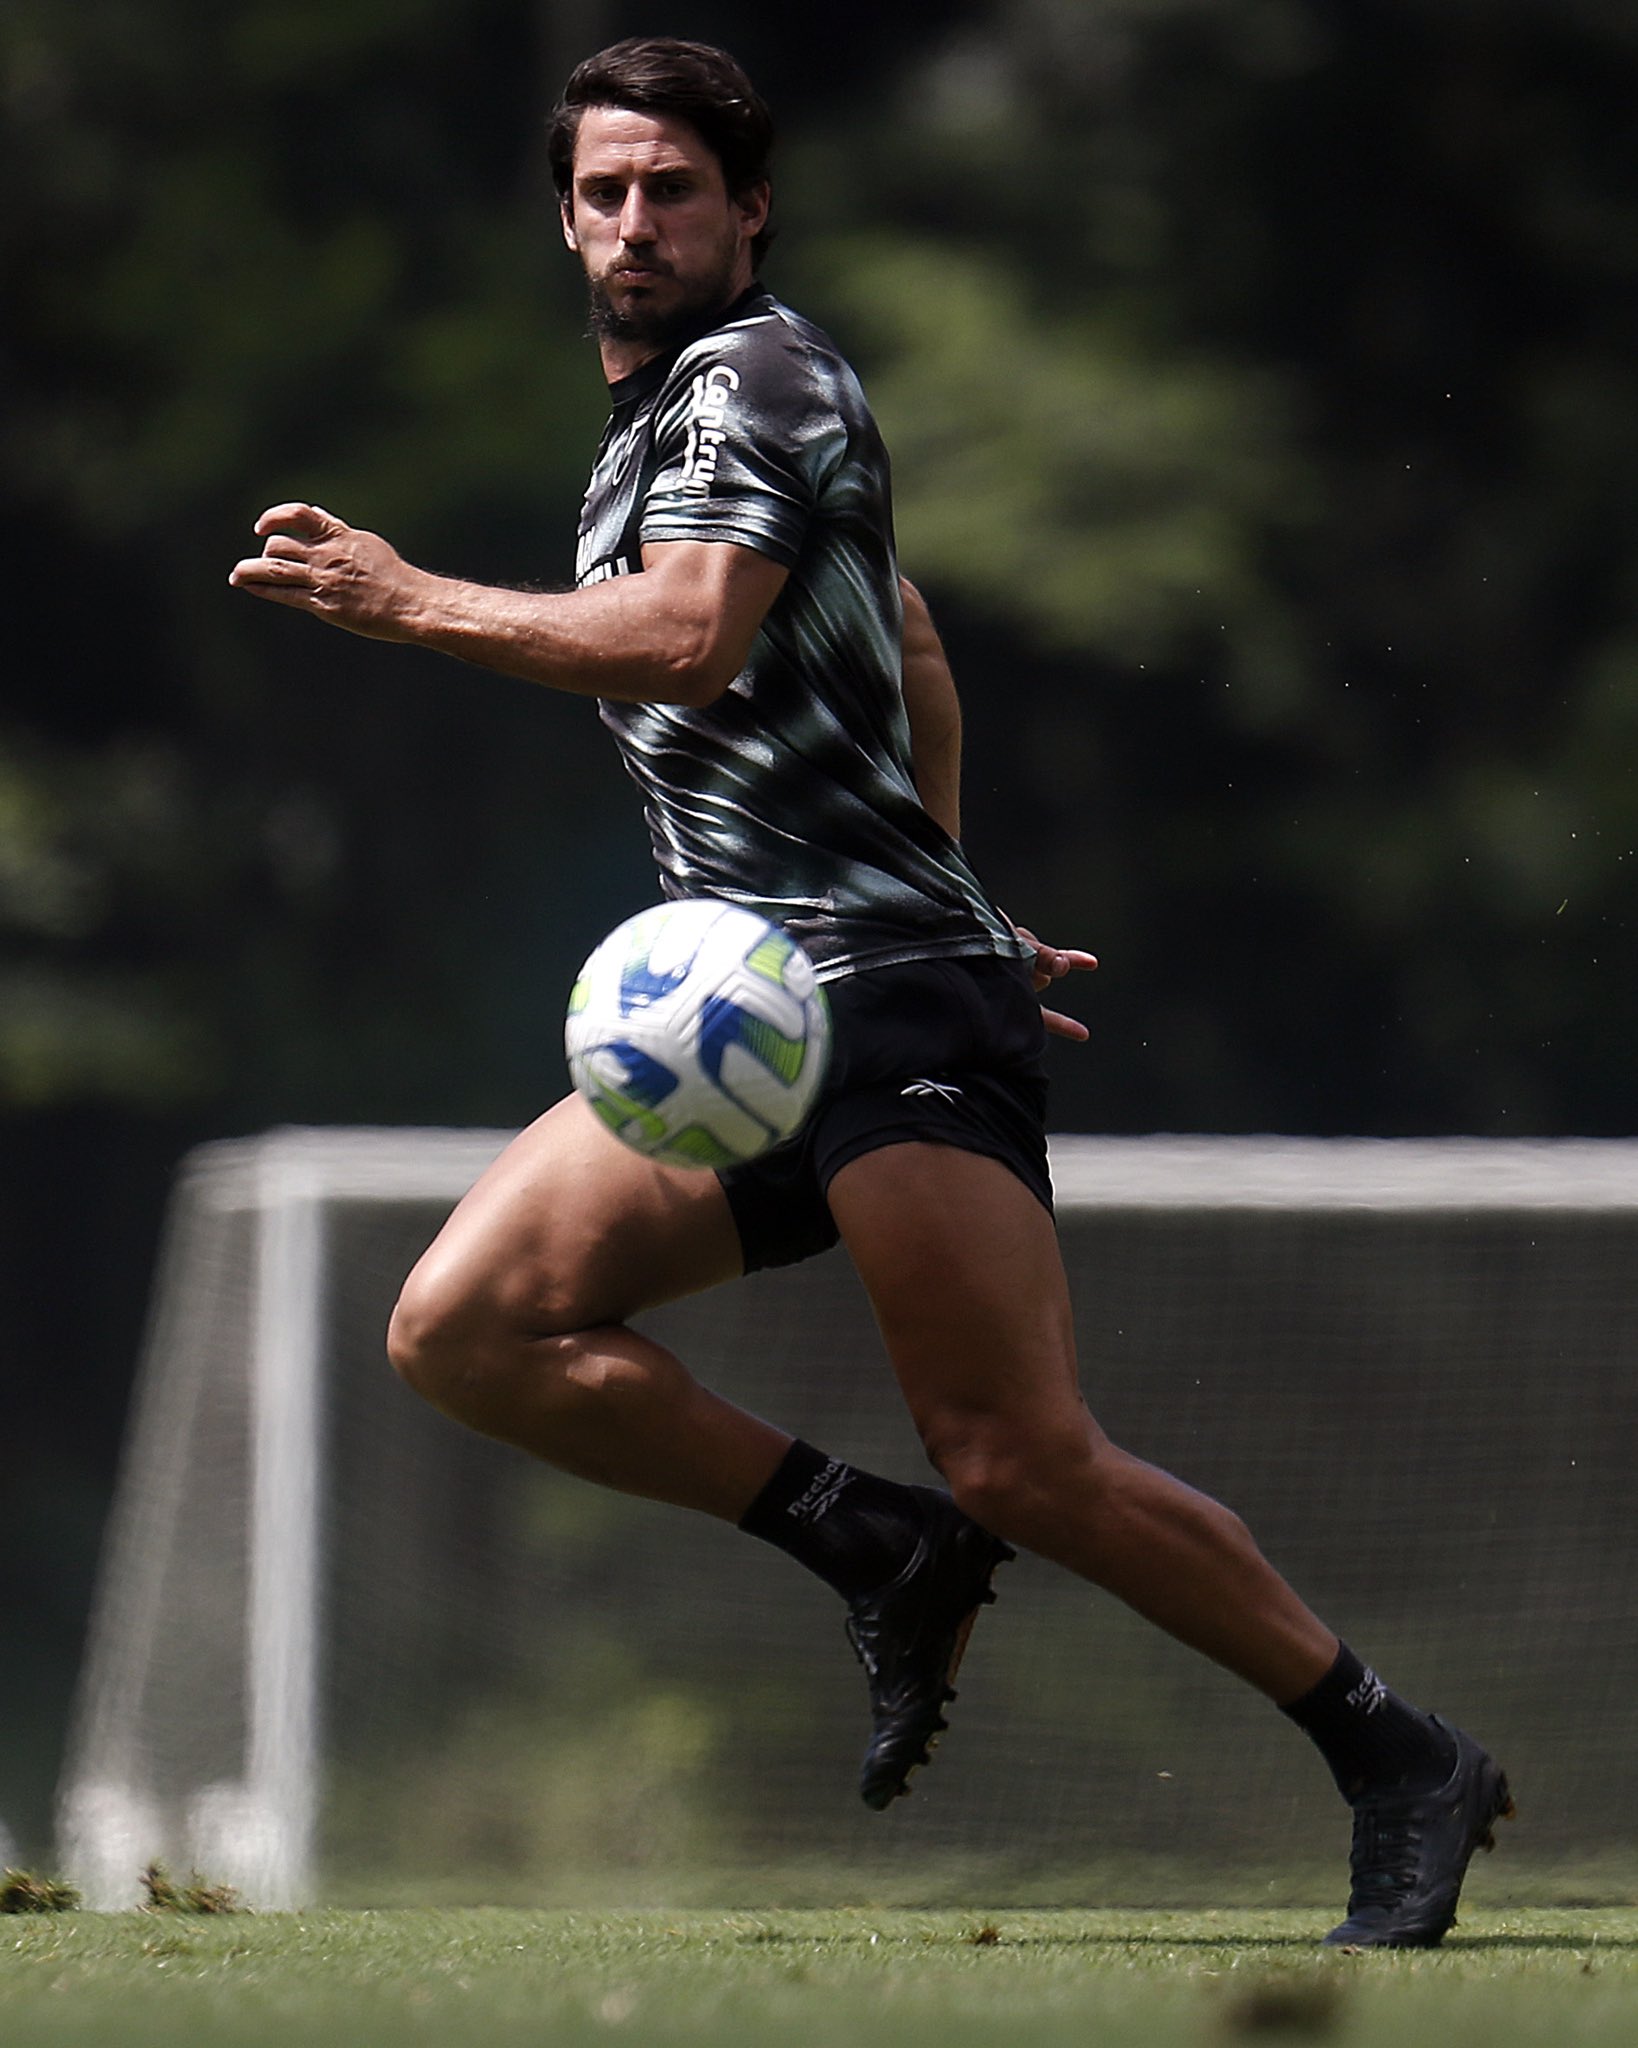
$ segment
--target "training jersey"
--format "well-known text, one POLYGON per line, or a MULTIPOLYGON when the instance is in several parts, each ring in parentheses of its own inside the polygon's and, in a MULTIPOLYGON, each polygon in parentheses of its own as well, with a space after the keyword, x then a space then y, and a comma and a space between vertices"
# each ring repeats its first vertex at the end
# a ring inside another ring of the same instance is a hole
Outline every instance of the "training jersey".
POLYGON ((578 586, 640 571, 644 543, 699 540, 745 545, 789 569, 739 675, 716 701, 703 707, 599 701, 599 709, 641 794, 664 894, 741 903, 784 927, 805 947, 822 980, 909 960, 986 952, 1021 958, 1028 952, 978 883, 959 846, 924 810, 915 792, 901 678, 902 613, 892 533, 888 458, 856 377, 825 334, 756 287, 701 330, 611 387, 612 408, 583 505, 576 572, 578 586))

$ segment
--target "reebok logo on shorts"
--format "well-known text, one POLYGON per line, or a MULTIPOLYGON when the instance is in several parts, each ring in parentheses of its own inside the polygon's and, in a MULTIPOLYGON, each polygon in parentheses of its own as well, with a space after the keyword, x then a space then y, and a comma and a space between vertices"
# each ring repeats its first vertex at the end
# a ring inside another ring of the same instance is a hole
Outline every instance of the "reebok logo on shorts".
POLYGON ((961 1099, 963 1095, 962 1089, 952 1084, 941 1083, 925 1078, 918 1078, 899 1090, 901 1097, 917 1098, 936 1097, 946 1102, 953 1102, 961 1099))

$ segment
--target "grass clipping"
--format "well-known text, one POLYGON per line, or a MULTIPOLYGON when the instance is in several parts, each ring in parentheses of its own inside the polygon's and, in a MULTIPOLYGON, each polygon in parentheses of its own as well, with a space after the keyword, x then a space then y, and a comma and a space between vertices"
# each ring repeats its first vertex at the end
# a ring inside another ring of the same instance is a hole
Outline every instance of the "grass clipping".
POLYGON ((154 1861, 142 1872, 142 1883, 147 1896, 146 1911, 202 1915, 237 1913, 243 1910, 237 1891, 230 1885, 210 1883, 195 1870, 183 1881, 174 1880, 162 1864, 154 1861))
POLYGON ((30 1873, 7 1867, 0 1875, 0 1913, 48 1913, 73 1911, 82 1903, 76 1887, 61 1880, 38 1877, 30 1873))

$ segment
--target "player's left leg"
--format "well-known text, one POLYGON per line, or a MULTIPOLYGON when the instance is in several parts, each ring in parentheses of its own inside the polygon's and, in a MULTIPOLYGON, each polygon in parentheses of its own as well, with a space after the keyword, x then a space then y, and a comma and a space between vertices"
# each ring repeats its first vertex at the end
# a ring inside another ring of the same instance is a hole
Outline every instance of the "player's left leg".
POLYGON ((841 1168, 830 1185, 830 1205, 873 1304, 896 1373, 926 1448, 960 1505, 984 1526, 1102 1585, 1153 1621, 1284 1703, 1312 1688, 1336 1660, 1337 1639, 1266 1562, 1241 1520, 1207 1497, 1113 1445, 1088 1412, 1078 1385, 1071 1304, 1052 1219, 1012 1172, 995 1160, 943 1145, 898 1144, 869 1153, 841 1168))
POLYGON ((900 1142, 845 1164, 829 1183, 830 1207, 868 1290, 899 1381, 929 1454, 961 1507, 988 1530, 1049 1557, 1111 1591, 1155 1623, 1257 1686, 1313 1736, 1356 1813, 1350 1916, 1329 1938, 1366 1945, 1431 1945, 1450 1926, 1468 1860, 1509 1805, 1505 1779, 1478 1745, 1387 1692, 1267 1563, 1238 1516, 1112 1444, 1087 1411, 1078 1388, 1070 1298, 1049 1213, 1005 1165, 951 1146, 900 1142))

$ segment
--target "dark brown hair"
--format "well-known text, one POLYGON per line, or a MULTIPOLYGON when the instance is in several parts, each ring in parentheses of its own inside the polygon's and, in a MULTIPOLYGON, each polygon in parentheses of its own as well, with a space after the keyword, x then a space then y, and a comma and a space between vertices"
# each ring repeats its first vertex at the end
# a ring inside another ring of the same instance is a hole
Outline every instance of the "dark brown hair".
MULTIPOLYGON (((736 60, 719 48, 689 40, 628 37, 580 63, 571 75, 548 123, 548 159, 560 201, 570 203, 574 149, 581 119, 586 107, 612 107, 687 120, 719 161, 729 195, 737 200, 767 179, 775 132, 770 111, 736 60)), ((753 261, 759 264, 774 233, 767 227, 752 242, 753 261)))

